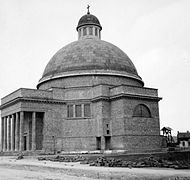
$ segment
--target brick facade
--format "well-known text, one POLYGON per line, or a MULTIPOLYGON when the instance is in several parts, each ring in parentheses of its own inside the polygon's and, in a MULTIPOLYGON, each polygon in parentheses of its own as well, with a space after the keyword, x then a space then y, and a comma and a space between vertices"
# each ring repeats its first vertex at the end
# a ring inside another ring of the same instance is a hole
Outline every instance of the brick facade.
POLYGON ((96 85, 98 86, 93 86, 73 88, 53 88, 47 91, 27 89, 20 89, 11 95, 11 97, 7 97, 2 101, 5 102, 1 105, 2 113, 2 117, 22 111, 24 112, 24 136, 27 136, 27 144, 23 146, 25 150, 31 150, 32 144, 32 112, 36 112, 36 149, 40 149, 46 152, 56 151, 97 150, 97 137, 100 137, 101 141, 100 145, 102 150, 106 149, 105 138, 110 136, 110 142, 109 149, 117 150, 136 151, 154 150, 160 148, 160 131, 158 105, 159 98, 157 96, 157 90, 148 88, 138 87, 123 85, 115 87, 108 85, 96 85), (88 103, 90 103, 91 113, 91 117, 87 118, 67 118, 67 104, 88 103), (150 110, 151 114, 151 118, 137 117, 133 117, 134 108, 139 104, 145 104, 150 110), (40 92, 41 92, 43 97, 42 98, 40 92))

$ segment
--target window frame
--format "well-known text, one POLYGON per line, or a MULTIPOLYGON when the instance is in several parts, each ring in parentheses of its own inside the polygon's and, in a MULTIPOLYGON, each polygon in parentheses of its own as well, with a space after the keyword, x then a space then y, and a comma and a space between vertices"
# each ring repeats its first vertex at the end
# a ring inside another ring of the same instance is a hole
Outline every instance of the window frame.
POLYGON ((185 141, 182 141, 182 146, 185 147, 185 141))
POLYGON ((93 27, 89 27, 89 35, 93 35, 93 27))
POLYGON ((87 34, 87 27, 84 27, 83 30, 83 36, 86 36, 87 34))
POLYGON ((83 106, 83 116, 84 118, 88 118, 91 117, 91 107, 90 103, 84 103, 83 106), (89 105, 89 112, 87 113, 85 113, 85 105, 89 105))
POLYGON ((81 36, 82 30, 80 28, 79 31, 79 39, 81 36))
POLYGON ((98 28, 95 28, 95 36, 99 37, 98 36, 98 28))
POLYGON ((72 104, 68 104, 67 107, 67 118, 74 118, 74 105, 72 104), (71 108, 70 109, 70 107, 71 107, 71 108), (73 113, 71 113, 71 112, 72 112, 73 113), (71 115, 72 114, 72 117, 71 115))
POLYGON ((82 104, 75 104, 75 110, 74 114, 75 112, 75 117, 77 118, 81 118, 82 116, 82 104), (79 109, 76 108, 79 107, 79 109))
POLYGON ((151 112, 148 106, 144 104, 138 104, 138 106, 137 104, 133 110, 133 117, 146 118, 152 118, 151 112))
POLYGON ((67 107, 67 117, 65 118, 70 119, 82 119, 91 118, 92 114, 91 109, 91 103, 85 102, 83 103, 68 103, 66 109, 67 107), (90 111, 86 111, 85 109, 85 105, 87 105, 90 107, 86 108, 90 111), (72 114, 72 116, 69 115, 72 114), (80 107, 79 109, 77 108, 80 107))

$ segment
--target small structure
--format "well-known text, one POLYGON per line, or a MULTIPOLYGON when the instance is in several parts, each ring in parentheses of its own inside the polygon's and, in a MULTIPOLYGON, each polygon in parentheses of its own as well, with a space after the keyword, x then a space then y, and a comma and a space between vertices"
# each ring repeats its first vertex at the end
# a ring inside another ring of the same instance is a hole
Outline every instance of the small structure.
POLYGON ((167 146, 173 146, 175 143, 171 133, 172 128, 168 127, 164 127, 160 130, 163 131, 163 135, 165 140, 166 140, 167 146))
POLYGON ((190 132, 189 131, 185 132, 180 132, 178 131, 177 137, 177 141, 179 145, 179 147, 184 148, 189 148, 190 146, 190 132))

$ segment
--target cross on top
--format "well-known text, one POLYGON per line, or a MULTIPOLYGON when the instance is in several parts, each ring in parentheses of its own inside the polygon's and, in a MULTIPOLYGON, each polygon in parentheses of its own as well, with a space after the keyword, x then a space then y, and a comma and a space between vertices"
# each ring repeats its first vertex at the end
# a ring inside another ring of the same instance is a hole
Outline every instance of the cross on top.
POLYGON ((88 4, 87 8, 88 12, 87 10, 87 14, 90 14, 89 10, 90 6, 88 4))

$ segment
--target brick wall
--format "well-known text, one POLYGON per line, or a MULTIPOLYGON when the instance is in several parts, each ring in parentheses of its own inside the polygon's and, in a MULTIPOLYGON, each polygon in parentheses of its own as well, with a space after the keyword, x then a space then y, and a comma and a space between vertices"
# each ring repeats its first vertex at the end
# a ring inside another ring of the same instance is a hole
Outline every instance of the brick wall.
POLYGON ((112 101, 111 105, 112 125, 112 149, 119 149, 133 150, 147 149, 145 148, 152 149, 158 149, 161 147, 160 130, 159 117, 158 106, 158 102, 155 101, 124 98, 118 100, 112 101), (133 111, 137 104, 145 104, 150 109, 152 117, 151 118, 133 117, 133 111))
MULTIPOLYGON (((105 150, 105 137, 111 137, 111 149, 122 149, 130 151, 150 149, 156 149, 160 148, 160 135, 159 112, 157 99, 138 98, 122 96, 122 94, 127 93, 157 97, 157 90, 146 88, 121 86, 113 88, 113 86, 104 85, 100 85, 85 87, 81 86, 87 85, 91 85, 95 82, 90 75, 85 77, 69 78, 51 81, 48 86, 45 82, 41 87, 46 88, 53 86, 57 82, 57 86, 67 85, 67 88, 54 88, 50 91, 34 90, 35 91, 28 90, 24 93, 32 92, 26 96, 29 97, 40 97, 40 93, 42 93, 41 102, 29 101, 23 101, 9 106, 2 110, 2 115, 9 115, 13 113, 21 111, 30 112, 37 112, 37 122, 39 141, 36 143, 39 150, 43 146, 43 150, 47 152, 56 149, 57 151, 82 150, 96 150, 96 137, 101 137, 101 148, 105 150), (67 118, 67 103, 83 103, 85 102, 91 103, 91 118, 67 118), (145 104, 150 110, 151 114, 151 118, 147 118, 133 117, 134 108, 139 104, 145 104), (46 102, 51 97, 62 102, 60 103, 46 102), (110 98, 110 95, 116 96, 119 94, 121 96, 114 98, 110 98), (75 88, 68 88, 71 86, 75 86, 75 88), (42 112, 44 112, 44 116, 42 116, 42 112), (43 145, 41 143, 43 138, 43 145)), ((124 78, 100 76, 94 80, 101 82, 101 80, 107 83, 118 84, 124 83, 131 85, 132 80, 124 78)), ((25 121, 30 121, 31 117, 31 113, 29 117, 25 117, 25 121)), ((28 131, 27 126, 24 131, 28 131)), ((134 81, 132 83, 138 83, 134 81)))

